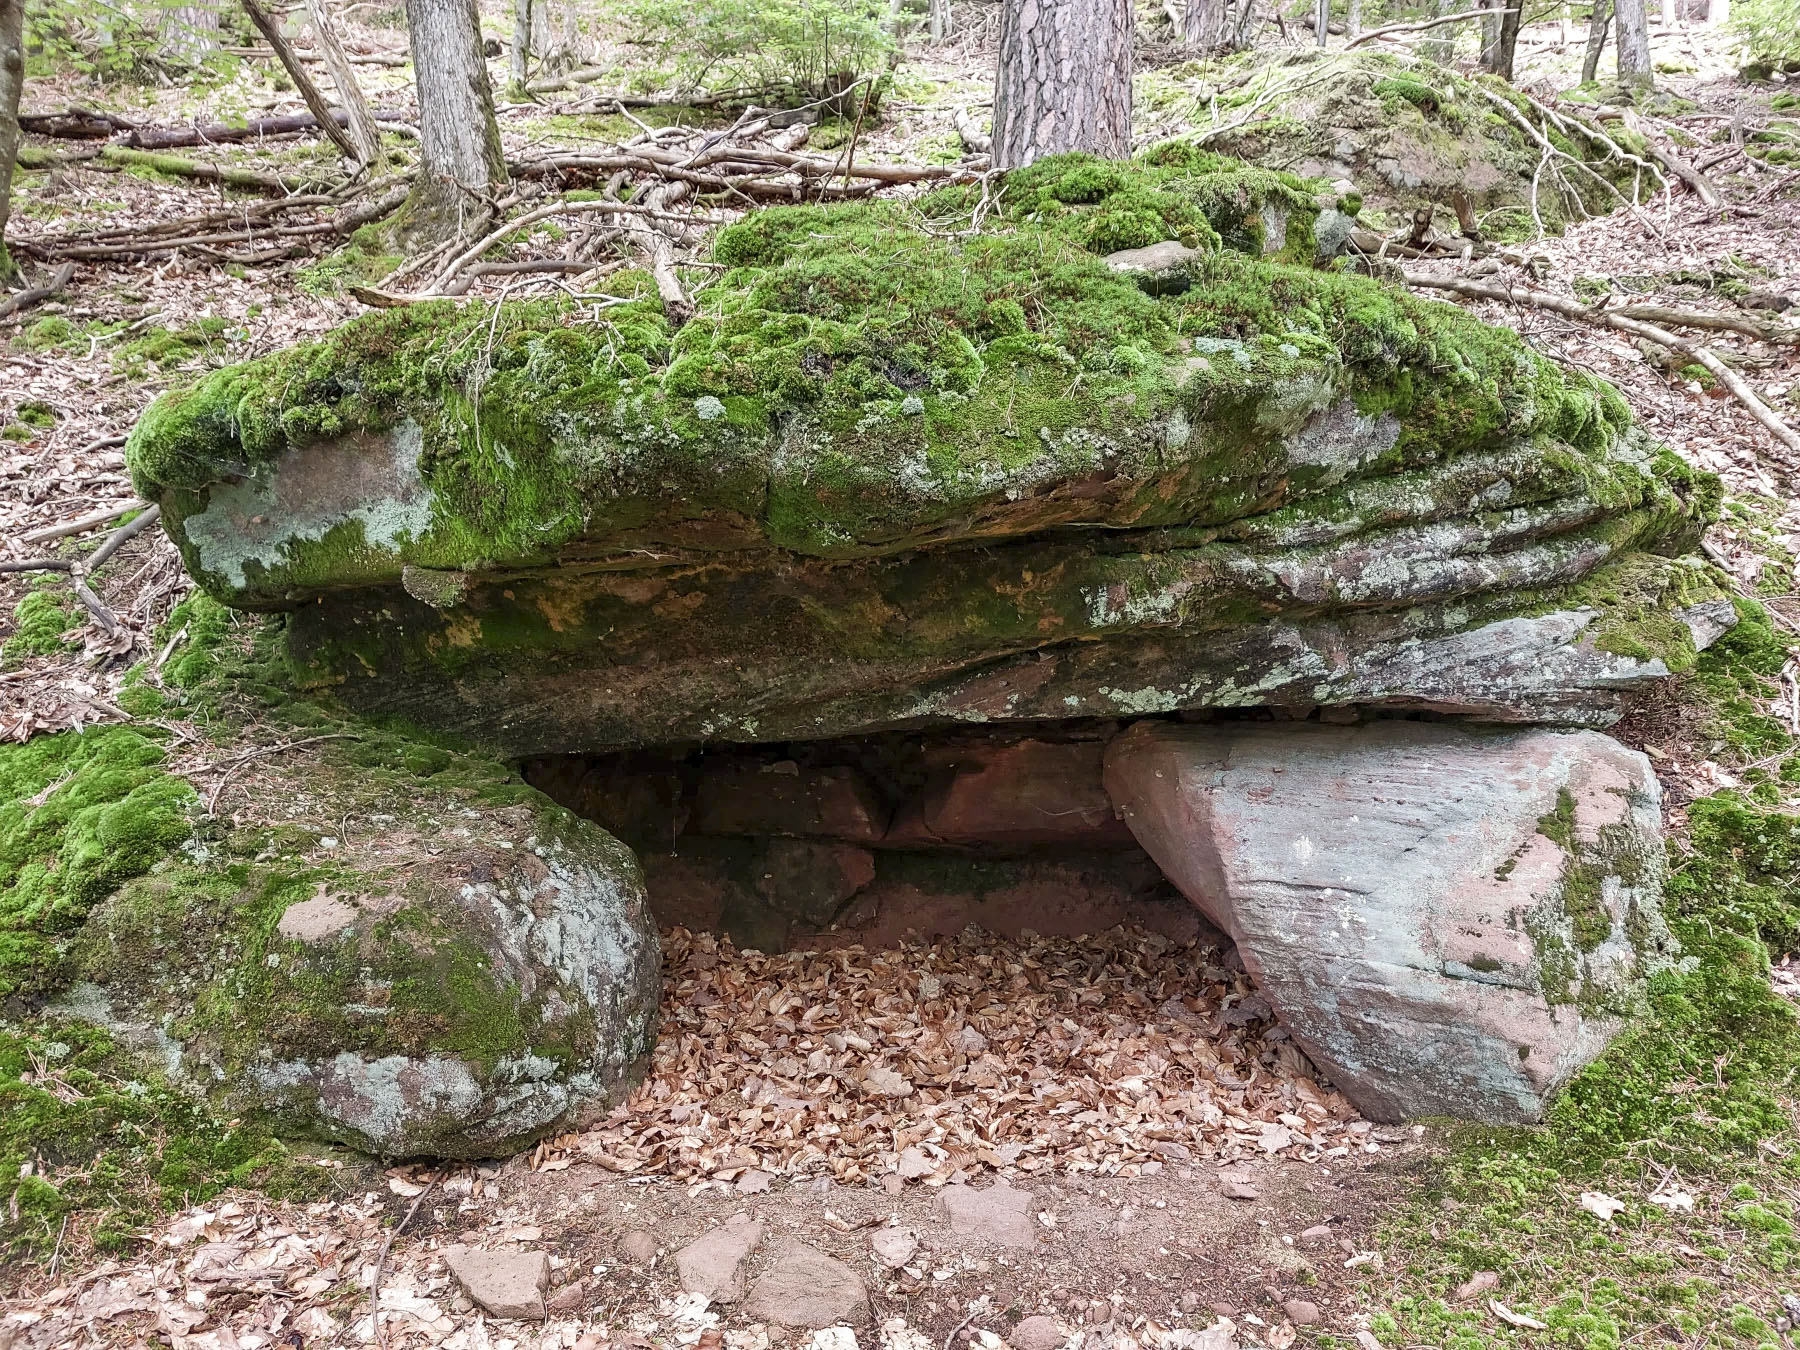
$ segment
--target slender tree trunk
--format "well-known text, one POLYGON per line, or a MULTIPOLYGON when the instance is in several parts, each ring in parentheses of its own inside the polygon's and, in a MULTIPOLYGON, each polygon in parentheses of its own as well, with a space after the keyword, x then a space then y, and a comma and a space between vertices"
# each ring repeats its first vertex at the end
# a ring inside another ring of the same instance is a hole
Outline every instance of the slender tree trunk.
POLYGON ((529 75, 529 65, 533 42, 533 0, 513 0, 514 25, 512 46, 509 62, 509 94, 515 97, 522 95, 529 75))
POLYGON ((491 212, 489 189, 505 181, 506 171, 474 0, 405 0, 415 73, 421 138, 421 163, 411 197, 396 219, 396 234, 407 245, 441 241, 485 219, 491 212))
POLYGON ((1348 40, 1354 40, 1362 31, 1362 0, 1346 0, 1346 35, 1348 40))
POLYGON ((1496 41, 1493 51, 1493 60, 1489 68, 1491 72, 1510 82, 1514 79, 1514 69, 1517 44, 1521 25, 1523 0, 1516 0, 1515 4, 1508 4, 1507 8, 1512 11, 1500 15, 1496 41))
POLYGON ((1676 25, 1678 17, 1676 0, 1661 0, 1660 9, 1660 21, 1666 31, 1672 31, 1676 25))
POLYGON ((242 0, 244 9, 257 29, 273 49, 322 131, 335 143, 346 158, 364 163, 358 143, 349 129, 338 124, 332 107, 314 82, 283 33, 277 20, 262 7, 258 0, 242 0))
POLYGON ((1330 0, 1316 0, 1314 12, 1315 45, 1322 49, 1328 45, 1330 12, 1330 0))
POLYGON ((24 0, 0 0, 0 280, 10 279, 16 271, 5 245, 5 233, 10 214, 10 194, 14 165, 20 138, 18 115, 24 78, 23 30, 24 0))
POLYGON ((1729 22, 1730 14, 1730 0, 1708 0, 1706 15, 1707 25, 1714 26, 1722 25, 1729 22))
POLYGON ((1500 33, 1500 15, 1496 11, 1503 6, 1504 0, 1482 0, 1480 8, 1490 11, 1489 15, 1479 21, 1480 47, 1478 62, 1481 69, 1493 73, 1497 61, 1500 33))
MULTIPOLYGON (((1419 42, 1417 49, 1420 56, 1447 67, 1454 58, 1456 43, 1455 26, 1444 25, 1434 30, 1426 30, 1427 36, 1419 42)), ((1462 12, 1468 7, 1459 0, 1435 0, 1432 17, 1439 17, 1462 12)))
POLYGON ((348 136, 356 147, 355 154, 359 167, 373 163, 380 155, 381 133, 338 35, 324 0, 306 0, 309 20, 317 43, 336 90, 339 105, 345 110, 348 136))
POLYGON ((1131 0, 1006 0, 1002 18, 993 119, 993 166, 1002 170, 1020 167, 1048 154, 1080 150, 1111 158, 1127 158, 1131 150, 1131 85, 1134 20, 1131 0))
POLYGON ((1257 0, 1237 0, 1226 37, 1225 47, 1232 52, 1248 50, 1253 44, 1257 21, 1257 0))
POLYGON ((1582 69, 1582 83, 1589 83, 1597 78, 1600 60, 1607 40, 1611 16, 1611 0, 1593 0, 1589 23, 1589 31, 1582 69))
POLYGON ((1618 76, 1621 86, 1632 89, 1647 90, 1653 87, 1654 75, 1649 42, 1646 0, 1615 0, 1614 9, 1618 76))

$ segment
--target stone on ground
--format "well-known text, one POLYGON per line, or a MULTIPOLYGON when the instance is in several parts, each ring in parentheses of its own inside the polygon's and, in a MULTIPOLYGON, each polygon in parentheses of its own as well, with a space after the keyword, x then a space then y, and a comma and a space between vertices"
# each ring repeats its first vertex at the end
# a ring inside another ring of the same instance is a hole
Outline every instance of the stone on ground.
POLYGON ((659 1250, 659 1244, 653 1235, 641 1229, 634 1229, 623 1234, 619 1240, 619 1250, 625 1258, 637 1264, 648 1264, 656 1258, 659 1250))
POLYGON ((1480 733, 1442 724, 1384 721, 1356 727, 1138 724, 1110 743, 1107 784, 1141 842, 1183 892, 1232 936, 1257 987, 1301 1046, 1364 1113, 1379 1121, 1451 1114, 1505 1124, 1538 1121, 1552 1092, 1599 1053, 1640 1001, 1643 981, 1671 955, 1659 905, 1663 868, 1658 783, 1645 757, 1597 733, 1538 730, 1480 733))
POLYGON ((1030 1212, 1031 1197, 1029 1192, 1012 1187, 1004 1179, 996 1179, 992 1185, 982 1190, 960 1183, 947 1186, 940 1192, 939 1201, 953 1231, 959 1235, 973 1237, 1006 1246, 1030 1248, 1036 1244, 1036 1232, 1030 1212))
POLYGON ((1298 1327, 1318 1325, 1322 1320, 1322 1315, 1315 1303, 1300 1299, 1289 1299, 1282 1305, 1286 1316, 1298 1327))
POLYGON ((703 1295, 712 1302, 726 1304, 741 1301, 745 1290, 743 1265, 762 1239, 764 1225, 747 1215, 739 1214, 679 1250, 675 1258, 682 1286, 687 1293, 703 1295))
POLYGON ((898 1227, 882 1227, 871 1236, 871 1249, 876 1260, 882 1265, 890 1269, 901 1269, 914 1257, 919 1247, 918 1237, 911 1229, 898 1227))
POLYGON ((1070 1338, 1057 1319, 1044 1315, 1034 1315, 1022 1319, 1006 1337, 1008 1343, 1016 1350, 1059 1350, 1070 1338))
POLYGON ((549 1257, 541 1251, 498 1251, 455 1243, 444 1250, 445 1261, 470 1298, 493 1316, 502 1318, 543 1320, 546 1315, 544 1294, 549 1278, 549 1257))
POLYGON ((745 1318, 791 1328, 818 1329, 844 1324, 863 1326, 869 1319, 868 1293, 860 1277, 849 1266, 795 1239, 785 1238, 775 1244, 766 1269, 752 1287, 743 1308, 745 1318))

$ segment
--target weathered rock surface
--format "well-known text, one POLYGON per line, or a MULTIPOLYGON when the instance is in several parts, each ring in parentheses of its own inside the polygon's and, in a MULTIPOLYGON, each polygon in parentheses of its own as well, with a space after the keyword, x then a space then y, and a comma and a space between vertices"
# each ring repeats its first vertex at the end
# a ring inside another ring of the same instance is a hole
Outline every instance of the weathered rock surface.
POLYGON ((1358 703, 1435 708, 1496 719, 1602 725, 1617 716, 1620 692, 1685 664, 1727 607, 1703 570, 1679 560, 1716 502, 1716 484, 1644 438, 1613 391, 1458 311, 1358 279, 1261 263, 1271 201, 1292 199, 1281 237, 1311 249, 1309 192, 1177 147, 1139 167, 1060 159, 1014 175, 979 241, 921 235, 888 205, 761 212, 720 235, 719 322, 669 333, 653 297, 614 309, 601 329, 554 305, 510 306, 496 323, 430 304, 365 317, 315 345, 225 372, 158 402, 134 433, 127 458, 203 586, 238 607, 293 609, 288 640, 307 672, 355 705, 466 734, 510 754, 815 739, 929 725, 1152 714, 1201 707, 1358 703), (1193 252, 1186 292, 1149 296, 1103 257, 1172 240, 1193 252), (1054 297, 1027 316, 1014 296, 1054 297))
POLYGON ((1552 1092, 1599 1053, 1640 998, 1642 979, 1668 957, 1669 939, 1658 909, 1663 866, 1657 781, 1645 757, 1593 732, 1475 732, 1441 724, 1383 720, 1362 727, 1137 724, 1110 744, 1107 786, 1141 841, 1180 888, 1236 940, 1247 968, 1294 1038, 1364 1112, 1379 1120, 1440 1113, 1501 1122, 1535 1122, 1552 1092))
POLYGON ((281 764, 290 810, 318 807, 333 830, 353 814, 378 832, 355 851, 293 825, 285 836, 249 829, 220 836, 212 849, 179 853, 98 903, 68 943, 65 987, 45 997, 46 1016, 107 1026, 119 1044, 235 1113, 259 1116, 291 1136, 331 1138, 379 1155, 478 1158, 504 1155, 601 1114, 634 1082, 655 1040, 660 998, 660 946, 636 863, 617 840, 489 768, 462 787, 323 758, 331 747, 302 745, 281 764))
POLYGON ((1029 1248, 1036 1244, 1036 1229, 1030 1214, 1030 1193, 1013 1187, 1003 1180, 996 1180, 993 1185, 981 1190, 960 1183, 947 1186, 940 1192, 939 1202, 954 1233, 974 1237, 1005 1246, 1029 1248))
POLYGON ((1328 181, 1350 180, 1358 190, 1373 228, 1402 223, 1416 207, 1430 202, 1441 210, 1439 230, 1453 233, 1457 224, 1445 208, 1459 192, 1480 218, 1487 237, 1529 236, 1535 228, 1531 203, 1536 192, 1538 214, 1550 228, 1617 209, 1619 198, 1605 185, 1608 178, 1629 197, 1634 165, 1611 156, 1601 143, 1572 134, 1558 147, 1588 163, 1591 173, 1570 171, 1568 188, 1547 184, 1538 169, 1543 150, 1520 122, 1536 118, 1522 98, 1501 83, 1475 79, 1430 62, 1365 50, 1340 53, 1291 52, 1273 77, 1289 84, 1280 99, 1282 116, 1241 118, 1240 109, 1269 89, 1266 53, 1248 54, 1192 67, 1189 87, 1216 93, 1225 131, 1210 142, 1214 148, 1254 163, 1328 181))
POLYGON ((816 1329, 843 1324, 861 1326, 869 1320, 868 1294, 861 1278, 846 1264, 790 1237, 775 1244, 768 1267, 755 1283, 743 1308, 745 1318, 791 1328, 816 1329))
POLYGON ((901 809, 882 842, 889 848, 971 847, 998 848, 1049 845, 1089 849, 1130 848, 1136 843, 1128 827, 1116 818, 1102 781, 1103 740, 1052 742, 1027 738, 1013 743, 947 748, 928 757, 933 777, 922 795, 901 809))
POLYGON ((762 1239, 764 1225, 745 1214, 739 1214, 682 1248, 674 1257, 683 1289, 689 1293, 703 1295, 712 1302, 726 1304, 741 1301, 745 1291, 743 1264, 762 1239))
POLYGON ((546 1317, 545 1293, 550 1273, 548 1257, 544 1252, 528 1250, 495 1250, 454 1243, 444 1250, 444 1261, 472 1300, 497 1318, 542 1320, 546 1317))

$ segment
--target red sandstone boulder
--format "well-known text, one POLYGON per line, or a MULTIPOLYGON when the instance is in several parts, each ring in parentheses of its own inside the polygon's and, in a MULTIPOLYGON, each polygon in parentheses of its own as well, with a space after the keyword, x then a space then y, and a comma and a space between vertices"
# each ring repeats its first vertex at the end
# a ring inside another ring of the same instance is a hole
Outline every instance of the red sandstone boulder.
POLYGON ((751 835, 827 838, 853 843, 874 843, 886 833, 889 809, 861 771, 847 766, 807 766, 788 759, 771 763, 748 759, 708 760, 697 789, 691 829, 702 834, 751 835))
POLYGON ((934 774, 924 793, 901 808, 884 842, 886 846, 904 848, 1065 846, 1086 849, 1131 848, 1136 843, 1128 826, 1116 816, 1101 779, 1105 742, 1023 740, 1010 743, 943 747, 932 755, 934 774))
POLYGON ((1294 1038, 1366 1114, 1385 1121, 1438 1113, 1502 1123, 1536 1121, 1552 1093, 1600 1052, 1640 1000, 1642 977, 1668 959, 1670 940, 1658 909, 1663 865, 1658 783, 1643 756, 1598 733, 1540 730, 1485 735, 1441 724, 1381 720, 1361 727, 1138 724, 1114 740, 1107 751, 1106 784, 1139 839, 1179 888, 1235 939, 1247 968, 1294 1038))

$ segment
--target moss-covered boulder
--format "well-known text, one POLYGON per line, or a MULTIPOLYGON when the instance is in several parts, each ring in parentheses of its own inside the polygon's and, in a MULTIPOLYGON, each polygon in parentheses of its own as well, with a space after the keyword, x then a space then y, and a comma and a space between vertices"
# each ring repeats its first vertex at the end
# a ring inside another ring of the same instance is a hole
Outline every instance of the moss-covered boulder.
POLYGON ((1538 222, 1553 232, 1591 215, 1609 215, 1625 196, 1654 186, 1654 175, 1614 153, 1644 150, 1632 132, 1612 123, 1610 147, 1571 119, 1548 121, 1506 82, 1487 76, 1468 76, 1426 60, 1365 50, 1327 54, 1306 50, 1274 58, 1264 51, 1165 68, 1140 79, 1139 103, 1160 119, 1178 118, 1200 128, 1208 147, 1269 170, 1354 185, 1371 228, 1405 225, 1416 208, 1429 203, 1441 208, 1440 229, 1457 229, 1450 207, 1459 194, 1467 201, 1485 238, 1537 238, 1538 222))
POLYGON ((6 1021, 43 1030, 96 1028, 118 1048, 116 1068, 206 1100, 219 1113, 288 1136, 333 1140, 386 1156, 484 1157, 507 1154, 607 1109, 634 1080, 654 1041, 660 992, 659 946, 635 859, 612 835, 556 806, 493 764, 359 728, 232 748, 231 777, 203 795, 170 765, 167 731, 148 723, 63 734, 0 750, 0 985, 6 1021), (236 795, 235 824, 212 810, 221 791, 236 795))
POLYGON ((203 586, 237 607, 290 610, 289 643, 311 679, 361 706, 468 734, 513 754, 668 743, 800 739, 932 723, 1139 714, 1192 707, 1363 702, 1602 725, 1617 715, 1619 691, 1685 665, 1731 614, 1701 567, 1681 558, 1716 504, 1717 484, 1643 436, 1610 386, 1549 364, 1510 332, 1364 279, 1266 261, 1226 246, 1209 210, 1227 173, 1213 157, 1160 152, 1138 167, 1071 157, 1039 163, 987 196, 959 188, 917 202, 764 210, 721 232, 714 253, 728 268, 702 293, 698 318, 671 332, 647 278, 621 278, 619 304, 423 305, 362 318, 322 341, 211 376, 156 403, 134 431, 127 458, 203 586), (1191 249, 1185 290, 1143 286, 1103 259, 1161 233, 1191 249))

